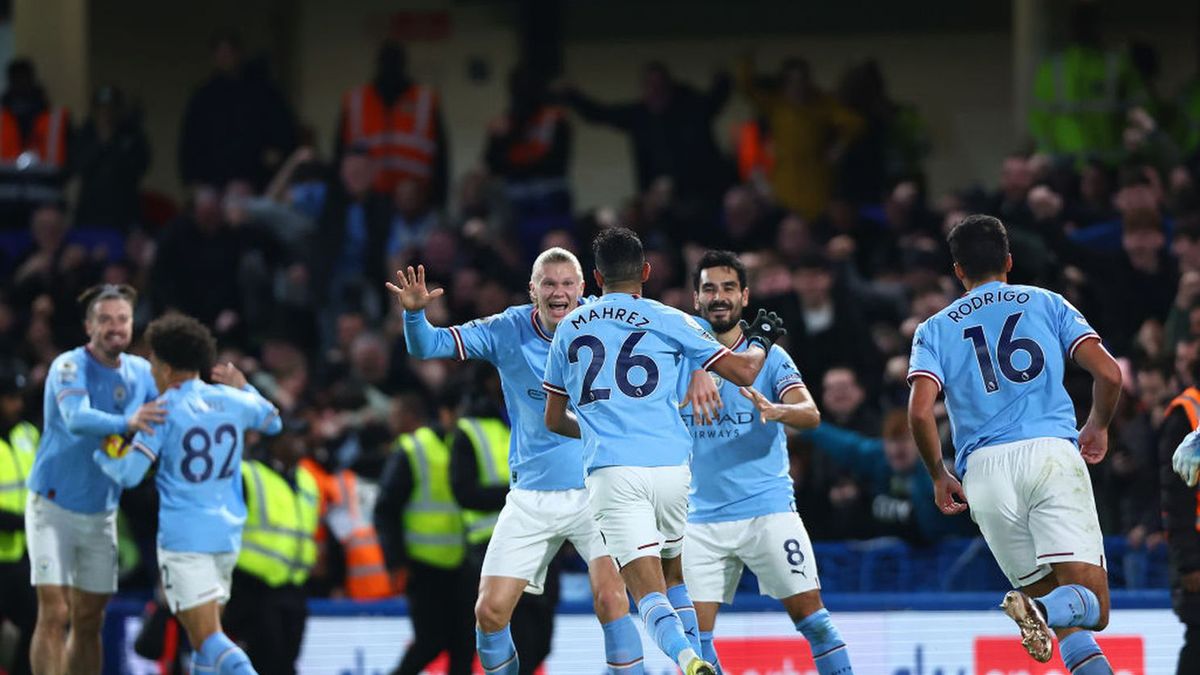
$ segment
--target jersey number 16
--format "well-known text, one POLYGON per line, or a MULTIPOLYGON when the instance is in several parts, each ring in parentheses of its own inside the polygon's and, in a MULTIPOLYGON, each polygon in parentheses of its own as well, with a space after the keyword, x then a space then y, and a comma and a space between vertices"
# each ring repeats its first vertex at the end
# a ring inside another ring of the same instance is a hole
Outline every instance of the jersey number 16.
MULTIPOLYGON (((1016 383, 1026 383, 1040 375, 1044 368, 1045 362, 1044 351, 1034 339, 1014 337, 1014 332, 1023 314, 1018 312, 1007 316, 996 349, 996 360, 1003 375, 1007 380, 1016 383), (1018 368, 1013 362, 1013 355, 1020 350, 1028 354, 1030 363, 1026 368, 1018 368)), ((999 391, 1000 386, 987 338, 982 325, 974 325, 963 330, 963 339, 972 341, 986 392, 990 394, 999 391)))

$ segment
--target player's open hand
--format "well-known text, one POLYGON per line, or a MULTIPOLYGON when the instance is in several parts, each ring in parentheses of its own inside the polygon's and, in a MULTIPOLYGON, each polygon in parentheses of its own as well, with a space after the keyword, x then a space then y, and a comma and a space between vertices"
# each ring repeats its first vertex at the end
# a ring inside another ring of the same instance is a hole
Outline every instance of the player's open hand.
POLYGON ((770 401, 753 387, 745 387, 739 387, 739 393, 744 397, 752 401, 759 412, 760 420, 763 423, 780 420, 784 413, 779 407, 770 401))
POLYGON ((1187 435, 1173 453, 1172 462, 1172 468, 1189 487, 1195 487, 1200 477, 1200 430, 1191 432, 1187 435))
POLYGON ((240 389, 244 388, 248 382, 244 374, 231 362, 214 366, 211 375, 214 382, 235 388, 240 389))
POLYGON ((786 335, 787 331, 783 325, 783 320, 774 312, 768 312, 764 309, 760 309, 751 324, 742 319, 739 324, 744 335, 749 342, 757 344, 765 350, 769 351, 770 347, 780 338, 786 335))
POLYGON ((142 404, 138 409, 127 421, 127 427, 130 432, 143 432, 149 435, 153 435, 154 431, 152 425, 160 424, 165 420, 166 414, 166 410, 158 401, 152 401, 142 404))
POLYGON ((1080 431, 1078 441, 1082 458, 1089 464, 1096 464, 1102 461, 1106 456, 1108 447, 1108 432, 1106 428, 1085 424, 1080 431))
POLYGON ((948 515, 954 515, 964 512, 968 507, 966 496, 960 483, 949 471, 945 471, 934 481, 935 495, 935 502, 942 513, 948 515))
POLYGON ((690 405, 692 409, 693 423, 707 425, 711 424, 717 417, 719 411, 723 406, 719 392, 711 376, 705 370, 696 370, 692 374, 686 394, 678 406, 682 409, 690 405))
POLYGON ((412 266, 408 266, 406 270, 397 270, 396 275, 396 283, 386 282, 387 289, 399 300, 403 309, 409 311, 416 311, 424 309, 434 299, 443 294, 444 290, 439 288, 431 291, 426 288, 425 271, 423 265, 418 265, 415 270, 412 266))

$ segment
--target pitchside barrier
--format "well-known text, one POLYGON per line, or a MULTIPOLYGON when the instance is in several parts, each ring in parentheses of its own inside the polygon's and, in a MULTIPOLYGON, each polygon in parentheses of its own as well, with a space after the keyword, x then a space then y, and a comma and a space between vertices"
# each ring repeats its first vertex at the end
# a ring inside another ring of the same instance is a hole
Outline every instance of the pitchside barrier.
MULTIPOLYGON (((816 545, 826 602, 849 648, 857 675, 1069 675, 1058 656, 1045 665, 1036 663, 1021 649, 1014 625, 996 607, 1007 585, 986 550, 970 539, 915 550, 894 541, 816 545)), ((1164 551, 1129 550, 1122 539, 1106 540, 1114 609, 1108 629, 1098 637, 1118 675, 1173 675, 1184 629, 1170 609, 1164 551)), ((386 675, 396 664, 413 635, 404 600, 369 603, 314 599, 297 670, 302 673, 337 675, 386 675)), ((717 646, 727 675, 817 675, 808 647, 776 602, 756 594, 757 584, 748 574, 732 607, 724 607, 717 626, 717 646)), ((575 572, 565 573, 552 651, 541 671, 543 675, 604 674, 603 636, 591 611, 586 577, 575 572)), ((145 602, 124 597, 110 605, 106 627, 106 673, 157 674, 157 667, 132 655, 132 644, 140 625, 145 602)), ((649 641, 644 642, 646 673, 661 675, 678 671, 649 641)), ((447 666, 443 655, 426 670, 432 675, 444 675, 447 666)))

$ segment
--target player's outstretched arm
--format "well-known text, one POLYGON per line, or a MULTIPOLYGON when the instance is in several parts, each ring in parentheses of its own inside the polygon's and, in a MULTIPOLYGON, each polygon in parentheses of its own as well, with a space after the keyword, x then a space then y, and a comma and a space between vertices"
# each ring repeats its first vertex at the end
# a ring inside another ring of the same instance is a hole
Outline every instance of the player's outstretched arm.
POLYGON ((739 386, 749 386, 753 384, 766 361, 766 352, 760 345, 752 344, 745 351, 737 353, 729 352, 712 365, 711 369, 719 375, 739 386))
POLYGON ((760 309, 752 322, 741 321, 740 326, 746 339, 750 344, 750 348, 740 353, 728 353, 711 366, 712 370, 728 380, 740 386, 751 386, 765 363, 768 352, 776 341, 787 333, 782 320, 775 313, 760 309))
POLYGON ((547 391, 547 397, 544 418, 545 425, 552 432, 565 436, 578 439, 581 435, 577 419, 567 408, 568 400, 566 396, 555 392, 547 391))
POLYGON ((939 389, 935 381, 926 377, 914 377, 912 383, 908 412, 910 427, 926 468, 934 483, 935 502, 943 514, 950 515, 961 513, 967 509, 966 496, 957 478, 948 471, 943 460, 934 409, 939 389))
POLYGON ((816 405, 806 387, 798 386, 785 391, 781 403, 773 403, 762 394, 752 387, 743 387, 738 388, 742 396, 752 401, 759 412, 761 422, 777 421, 801 431, 816 428, 820 423, 820 414, 816 405))
POLYGON ((424 310, 435 299, 444 293, 443 289, 427 290, 424 265, 418 265, 415 269, 411 266, 396 272, 396 281, 386 283, 387 290, 395 297, 404 311, 404 327, 406 348, 410 355, 420 359, 445 358, 457 358, 465 360, 466 353, 460 336, 454 334, 455 329, 435 327, 427 319, 424 310))
POLYGON ((142 431, 152 433, 151 425, 161 422, 165 417, 165 410, 153 401, 145 403, 128 416, 104 412, 93 407, 90 402, 84 369, 79 367, 69 368, 67 363, 74 366, 73 362, 65 362, 56 367, 47 380, 47 386, 52 388, 61 415, 68 430, 77 435, 102 436, 142 431))
POLYGON ((1108 427, 1114 415, 1120 395, 1122 377, 1119 365, 1104 347, 1099 339, 1087 339, 1076 348, 1074 356, 1077 363, 1091 374, 1094 380, 1092 405, 1088 418, 1079 434, 1079 444, 1082 457, 1090 464, 1096 464, 1104 459, 1108 448, 1108 427))

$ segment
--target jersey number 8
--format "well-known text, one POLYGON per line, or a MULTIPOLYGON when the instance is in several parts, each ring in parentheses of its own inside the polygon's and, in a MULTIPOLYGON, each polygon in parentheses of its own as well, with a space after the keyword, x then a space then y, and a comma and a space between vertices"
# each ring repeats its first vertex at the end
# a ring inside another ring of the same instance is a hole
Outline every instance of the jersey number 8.
MULTIPOLYGON (((650 356, 633 354, 633 350, 645 335, 645 331, 637 331, 630 334, 623 343, 616 361, 615 380, 621 392, 632 398, 640 398, 650 395, 656 388, 659 381, 659 368, 650 356), (642 368, 646 377, 641 384, 635 384, 630 381, 630 371, 636 367, 642 368)), ((583 379, 580 397, 577 403, 581 406, 610 398, 612 391, 608 388, 591 388, 605 361, 606 351, 603 342, 593 335, 584 334, 576 337, 568 347, 568 361, 573 364, 579 361, 579 349, 588 348, 591 358, 583 379)))
POLYGON ((193 427, 186 432, 182 439, 184 457, 181 463, 181 473, 186 480, 193 483, 203 482, 211 477, 214 467, 214 460, 211 453, 214 442, 219 446, 228 439, 229 447, 217 477, 219 479, 226 479, 233 476, 232 463, 238 443, 238 433, 234 425, 226 423, 218 426, 212 436, 202 427, 193 427))
MULTIPOLYGON (((1018 384, 1028 382, 1036 378, 1043 371, 1045 363, 1044 352, 1038 343, 1030 338, 1015 338, 1013 334, 1023 313, 1018 312, 1008 316, 1005 321, 996 350, 996 358, 1001 372, 1007 380, 1018 384), (1013 362, 1014 352, 1025 351, 1029 357, 1029 365, 1022 369, 1015 366, 1013 362)), ((981 325, 974 325, 963 330, 963 339, 972 341, 986 392, 990 394, 999 391, 1000 385, 993 362, 987 338, 981 325)))

